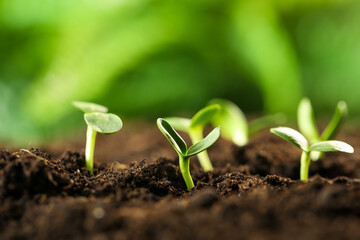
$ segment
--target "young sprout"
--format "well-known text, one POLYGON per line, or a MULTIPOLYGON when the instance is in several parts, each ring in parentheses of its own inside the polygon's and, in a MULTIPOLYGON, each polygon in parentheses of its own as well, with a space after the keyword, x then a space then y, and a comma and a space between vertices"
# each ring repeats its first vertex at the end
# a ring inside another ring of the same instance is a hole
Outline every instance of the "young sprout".
POLYGON ((304 181, 308 180, 308 175, 310 163, 311 162, 310 155, 312 151, 321 152, 340 152, 353 153, 354 151, 353 147, 348 144, 344 142, 332 140, 326 141, 320 141, 315 143, 309 144, 308 140, 299 132, 293 129, 286 127, 279 127, 275 128, 271 128, 270 131, 274 134, 284 139, 293 144, 299 148, 303 151, 301 156, 300 167, 300 180, 304 181))
MULTIPOLYGON (((211 123, 213 118, 220 109, 220 106, 216 104, 205 107, 195 114, 192 119, 183 118, 175 117, 166 118, 166 121, 170 123, 176 130, 183 131, 189 134, 191 140, 193 144, 200 142, 203 138, 203 133, 204 129, 207 124, 211 123)), ((213 167, 207 152, 203 151, 197 155, 201 166, 205 172, 213 170, 213 167)))
POLYGON ((285 115, 281 113, 266 116, 254 120, 248 124, 245 116, 241 109, 235 104, 228 100, 222 99, 213 99, 208 103, 212 105, 215 104, 221 107, 220 111, 214 116, 212 122, 214 126, 221 126, 222 131, 221 132, 222 137, 231 141, 235 144, 239 146, 243 146, 247 144, 251 136, 258 131, 268 127, 284 123, 286 119, 285 115))
POLYGON ((194 189, 194 184, 190 174, 189 165, 189 158, 202 152, 209 148, 220 136, 220 127, 217 127, 210 132, 206 137, 189 148, 187 148, 185 141, 181 137, 167 121, 161 118, 157 118, 157 125, 159 129, 169 141, 175 150, 178 154, 179 158, 179 164, 182 175, 185 182, 188 190, 194 189))
MULTIPOLYGON (((314 111, 310 101, 308 98, 303 98, 300 102, 298 109, 298 124, 300 132, 312 143, 329 140, 333 138, 339 129, 347 114, 347 104, 343 101, 338 102, 337 106, 336 106, 334 114, 330 122, 322 133, 321 135, 320 135, 316 125, 314 111)), ((318 152, 312 152, 311 157, 312 161, 316 161, 321 158, 322 158, 323 154, 318 152)))
POLYGON ((107 113, 108 109, 105 107, 94 103, 86 102, 82 102, 76 101, 72 104, 84 112, 84 118, 87 125, 86 143, 85 154, 86 167, 90 172, 91 175, 93 175, 93 166, 94 152, 96 136, 97 132, 104 134, 109 134, 114 133, 118 131, 122 128, 123 124, 120 118, 116 115, 111 113, 107 113))

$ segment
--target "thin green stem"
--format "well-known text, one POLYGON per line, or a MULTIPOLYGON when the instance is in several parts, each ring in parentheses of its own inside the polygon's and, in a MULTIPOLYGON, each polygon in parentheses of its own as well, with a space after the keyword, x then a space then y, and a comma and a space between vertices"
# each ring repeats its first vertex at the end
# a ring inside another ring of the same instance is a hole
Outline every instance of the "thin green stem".
MULTIPOLYGON (((197 155, 197 156, 201 166, 205 172, 212 171, 213 169, 213 167, 208 154, 206 150, 202 152, 198 154, 197 155)), ((191 130, 189 131, 189 135, 193 144, 195 144, 199 142, 203 139, 203 129, 197 129, 195 130, 191 130)))
POLYGON ((86 142, 85 155, 86 167, 90 172, 91 175, 93 175, 93 171, 94 153, 96 136, 97 132, 90 127, 89 126, 87 127, 86 142))
POLYGON ((182 175, 185 182, 188 190, 190 190, 195 187, 191 176, 190 173, 189 162, 190 164, 189 157, 185 157, 180 154, 179 155, 179 164, 182 175))
POLYGON ((303 151, 301 157, 300 174, 300 180, 305 181, 309 180, 308 179, 309 168, 311 160, 310 157, 310 152, 303 151))

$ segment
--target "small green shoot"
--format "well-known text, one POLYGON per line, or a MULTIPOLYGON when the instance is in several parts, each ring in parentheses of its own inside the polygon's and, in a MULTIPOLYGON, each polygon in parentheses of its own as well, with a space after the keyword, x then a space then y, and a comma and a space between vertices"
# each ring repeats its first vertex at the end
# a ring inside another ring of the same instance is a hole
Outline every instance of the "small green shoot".
MULTIPOLYGON (((166 121, 170 123, 176 130, 183 131, 189 134, 191 140, 193 144, 200 142, 203 138, 203 132, 206 125, 212 122, 213 118, 220 109, 220 106, 216 104, 205 107, 195 114, 192 119, 183 118, 175 117, 166 118, 166 121)), ((201 166, 205 172, 213 170, 213 167, 207 152, 203 151, 197 155, 201 166)))
POLYGON ((244 114, 240 108, 235 104, 229 100, 221 99, 214 99, 209 102, 210 106, 211 105, 215 104, 221 107, 220 111, 214 116, 212 122, 214 126, 221 126, 222 131, 221 132, 222 137, 231 141, 235 144, 239 146, 243 146, 247 144, 251 136, 255 133, 267 127, 268 127, 284 123, 286 119, 285 115, 280 113, 276 114, 270 115, 256 119, 248 123, 244 114))
POLYGON ((114 133, 118 131, 122 128, 123 124, 120 118, 116 115, 111 113, 107 113, 108 109, 104 106, 93 103, 85 102, 80 102, 76 101, 72 104, 84 112, 84 118, 87 125, 86 143, 85 154, 86 167, 90 172, 91 175, 93 175, 93 169, 94 153, 96 136, 97 132, 104 134, 110 134, 114 133))
POLYGON ((179 164, 182 175, 185 182, 188 190, 194 189, 194 184, 190 174, 189 163, 190 163, 189 158, 202 152, 209 148, 212 144, 213 145, 220 135, 220 126, 214 129, 204 138, 189 148, 187 148, 185 141, 181 137, 167 121, 161 118, 157 118, 157 125, 159 129, 164 135, 168 140, 178 154, 179 158, 179 164))
MULTIPOLYGON (((300 132, 311 142, 309 143, 315 143, 321 141, 326 141, 332 139, 335 135, 339 129, 347 114, 347 104, 343 101, 338 102, 337 106, 336 106, 334 114, 330 122, 322 133, 321 135, 320 135, 316 125, 315 119, 314 112, 311 102, 308 98, 303 98, 300 102, 298 108, 298 124, 300 132)), ((316 152, 312 152, 311 157, 312 161, 316 161, 321 158, 324 154, 316 152)))
POLYGON ((320 152, 340 152, 353 153, 354 151, 353 147, 348 144, 344 142, 332 140, 326 141, 320 141, 315 143, 309 144, 308 140, 299 132, 293 129, 286 127, 279 127, 275 128, 271 128, 270 131, 274 134, 284 139, 293 144, 299 148, 303 151, 301 156, 300 169, 300 180, 304 181, 308 180, 308 175, 310 163, 311 162, 310 155, 313 151, 320 152))

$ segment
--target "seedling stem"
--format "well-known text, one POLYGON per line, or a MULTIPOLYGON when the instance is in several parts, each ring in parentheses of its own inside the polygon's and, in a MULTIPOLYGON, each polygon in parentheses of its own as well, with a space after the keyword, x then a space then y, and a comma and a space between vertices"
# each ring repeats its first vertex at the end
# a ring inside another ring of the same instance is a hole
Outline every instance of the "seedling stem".
POLYGON ((303 151, 301 156, 300 173, 300 179, 303 180, 308 180, 308 176, 310 163, 311 161, 310 156, 310 152, 303 151))
POLYGON ((85 157, 86 167, 90 172, 91 175, 93 175, 93 167, 94 157, 95 143, 97 132, 94 130, 89 126, 87 128, 86 140, 85 157))
POLYGON ((195 187, 191 176, 190 174, 190 170, 189 165, 190 167, 190 162, 189 157, 185 157, 180 154, 178 154, 179 156, 179 162, 180 170, 182 174, 184 180, 187 187, 187 189, 191 189, 195 187))
MULTIPOLYGON (((208 154, 207 151, 203 151, 197 155, 199 162, 201 166, 205 172, 214 170, 208 154)), ((190 138, 193 144, 200 142, 203 138, 203 134, 202 129, 198 130, 190 130, 189 133, 190 138)))

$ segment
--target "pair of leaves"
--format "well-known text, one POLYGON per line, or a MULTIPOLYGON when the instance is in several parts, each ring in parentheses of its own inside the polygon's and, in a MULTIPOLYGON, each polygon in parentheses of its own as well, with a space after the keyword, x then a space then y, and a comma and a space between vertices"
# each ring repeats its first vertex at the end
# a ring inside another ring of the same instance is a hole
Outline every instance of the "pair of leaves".
POLYGON ((222 107, 221 108, 220 112, 214 117, 213 122, 214 125, 221 126, 222 130, 221 134, 225 138, 232 141, 236 144, 240 146, 245 145, 248 141, 248 126, 247 121, 244 114, 238 106, 231 102, 227 100, 223 99, 214 99, 209 102, 209 104, 216 104, 222 107))
POLYGON ((310 152, 314 151, 321 152, 340 152, 353 153, 354 151, 353 147, 345 142, 332 140, 326 141, 321 141, 314 143, 309 146, 309 144, 306 138, 299 132, 293 129, 286 127, 279 127, 277 128, 272 128, 270 131, 276 135, 288 141, 296 146, 306 152, 310 152))
POLYGON ((310 101, 308 98, 303 98, 300 102, 298 109, 298 122, 299 128, 306 138, 310 140, 313 144, 314 142, 330 140, 332 138, 333 138, 347 114, 347 106, 344 101, 340 101, 337 105, 333 116, 330 122, 326 128, 320 136, 317 128, 315 120, 314 111, 310 101))
POLYGON ((171 124, 172 127, 178 130, 189 133, 190 131, 203 130, 205 126, 211 122, 213 118, 220 109, 220 105, 214 104, 204 108, 199 111, 190 119, 185 118, 173 117, 166 118, 166 121, 171 124))
POLYGON ((158 128, 160 129, 160 130, 169 141, 176 151, 181 155, 185 157, 188 157, 196 155, 201 152, 207 149, 212 145, 213 145, 220 135, 220 127, 217 127, 210 132, 206 137, 199 142, 195 144, 188 149, 186 143, 170 124, 170 123, 165 120, 161 118, 160 117, 157 121, 158 128))
POLYGON ((230 101, 223 99, 214 99, 209 102, 209 104, 215 104, 220 105, 221 109, 216 115, 213 120, 213 124, 216 126, 221 126, 221 133, 223 137, 233 142, 239 146, 243 146, 247 144, 249 140, 249 136, 254 133, 262 129, 273 125, 280 124, 284 123, 286 119, 285 115, 280 113, 276 114, 270 115, 256 119, 248 124, 247 120, 244 114, 238 106, 230 101))
POLYGON ((249 135, 266 127, 276 124, 280 124, 284 122, 286 117, 282 114, 276 114, 263 117, 255 120, 248 124, 245 116, 239 107, 230 101, 223 99, 213 99, 208 103, 209 105, 196 113, 192 119, 172 117, 166 119, 175 129, 189 133, 189 132, 198 130, 202 131, 206 124, 210 123, 214 126, 221 126, 221 135, 225 138, 233 142, 239 146, 247 145, 249 139, 249 135))
POLYGON ((81 110, 85 113, 84 118, 87 125, 97 132, 104 134, 109 134, 114 133, 118 131, 122 128, 123 124, 120 118, 116 115, 111 113, 107 113, 108 109, 107 107, 98 104, 87 102, 82 102, 76 101, 72 104, 81 110))

